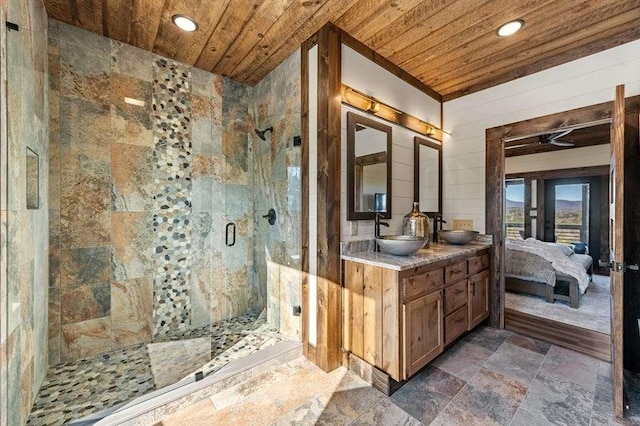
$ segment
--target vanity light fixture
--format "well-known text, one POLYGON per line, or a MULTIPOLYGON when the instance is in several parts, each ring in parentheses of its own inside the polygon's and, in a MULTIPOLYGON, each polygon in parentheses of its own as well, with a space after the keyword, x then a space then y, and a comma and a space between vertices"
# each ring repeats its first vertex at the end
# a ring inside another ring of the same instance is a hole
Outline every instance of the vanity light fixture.
POLYGON ((179 14, 172 15, 172 22, 178 27, 184 31, 189 32, 193 32, 197 30, 198 26, 196 22, 191 18, 187 16, 179 14))
POLYGON ((504 24, 497 30, 497 34, 502 37, 511 36, 517 32, 524 26, 525 22, 521 19, 517 19, 504 24))
POLYGON ((367 109, 368 112, 371 112, 376 113, 380 111, 380 105, 377 101, 373 100, 371 100, 368 108, 367 109))

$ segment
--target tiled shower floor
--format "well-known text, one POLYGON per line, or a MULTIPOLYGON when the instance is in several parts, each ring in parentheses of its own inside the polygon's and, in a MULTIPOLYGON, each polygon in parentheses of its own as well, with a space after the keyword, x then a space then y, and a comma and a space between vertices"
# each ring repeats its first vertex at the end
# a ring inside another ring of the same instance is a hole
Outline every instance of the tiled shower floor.
POLYGON ((255 313, 250 313, 214 324, 210 327, 198 329, 168 341, 143 344, 72 362, 57 365, 50 368, 33 405, 28 424, 33 425, 57 425, 101 411, 177 382, 200 371, 206 376, 215 372, 232 360, 241 358, 285 339, 266 323, 265 318, 255 313))

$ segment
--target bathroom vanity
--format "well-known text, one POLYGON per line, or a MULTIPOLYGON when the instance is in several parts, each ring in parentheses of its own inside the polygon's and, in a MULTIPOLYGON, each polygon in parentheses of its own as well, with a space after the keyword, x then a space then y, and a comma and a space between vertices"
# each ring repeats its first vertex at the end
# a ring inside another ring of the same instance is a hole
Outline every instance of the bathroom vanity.
POLYGON ((479 237, 473 242, 463 246, 435 243, 411 256, 403 257, 368 251, 343 254, 343 349, 378 370, 398 382, 408 379, 444 351, 450 344, 467 331, 472 329, 489 316, 489 250, 492 243, 484 237, 479 237))

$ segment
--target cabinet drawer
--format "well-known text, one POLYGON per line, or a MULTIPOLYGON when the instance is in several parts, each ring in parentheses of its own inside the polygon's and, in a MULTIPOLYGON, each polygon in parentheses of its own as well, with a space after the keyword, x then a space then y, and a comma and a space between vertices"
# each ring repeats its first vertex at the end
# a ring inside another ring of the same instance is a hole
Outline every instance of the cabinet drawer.
POLYGON ((468 262, 468 269, 469 275, 475 274, 489 267, 489 254, 485 254, 480 256, 471 257, 468 262))
POLYGON ((444 295, 445 295, 444 310, 445 316, 463 306, 466 306, 468 298, 467 282, 468 281, 464 280, 447 288, 446 287, 444 295))
POLYGON ((467 331, 468 313, 466 306, 464 306, 449 315, 445 316, 445 322, 444 326, 445 332, 445 346, 454 341, 458 337, 466 331, 467 331))
POLYGON ((416 275, 403 279, 403 300, 406 302, 438 290, 443 286, 443 268, 428 272, 416 275))
POLYGON ((446 267, 445 270, 445 284, 452 284, 457 282, 463 279, 467 276, 467 261, 465 260, 446 267))

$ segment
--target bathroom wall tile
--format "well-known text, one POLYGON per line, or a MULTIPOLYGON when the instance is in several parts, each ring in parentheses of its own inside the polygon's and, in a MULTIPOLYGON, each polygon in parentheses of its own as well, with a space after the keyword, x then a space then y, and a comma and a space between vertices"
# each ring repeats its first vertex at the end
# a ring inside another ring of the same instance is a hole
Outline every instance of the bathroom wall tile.
POLYGON ((72 289, 62 290, 60 301, 61 307, 61 323, 65 325, 108 316, 111 308, 111 286, 109 282, 104 283, 90 284, 82 285, 72 289))
POLYGON ((86 31, 83 31, 69 25, 61 24, 59 31, 60 37, 59 46, 61 90, 66 95, 85 99, 104 104, 108 103, 109 45, 108 39, 99 36, 86 31))
POLYGON ((112 345, 113 349, 130 346, 142 342, 151 342, 153 307, 153 285, 151 277, 143 277, 120 281, 112 282, 111 293, 111 313, 112 345))
POLYGON ((112 279, 116 281, 121 281, 148 276, 152 273, 153 252, 152 217, 149 212, 113 212, 111 216, 111 229, 110 234, 113 242, 112 279))
POLYGON ((112 144, 111 149, 113 184, 113 207, 115 211, 147 211, 151 209, 154 184, 152 174, 153 170, 152 159, 152 148, 130 145, 112 144))
POLYGON ((192 93, 201 96, 209 98, 222 98, 221 88, 222 90, 222 82, 223 78, 219 75, 213 74, 197 68, 191 68, 192 84, 192 93))
POLYGON ((111 44, 110 48, 111 68, 111 73, 118 73, 141 80, 149 82, 153 81, 153 72, 152 63, 156 60, 157 56, 151 52, 114 40, 110 40, 111 44))
POLYGON ((205 212, 197 212, 192 215, 192 230, 191 234, 192 238, 192 252, 191 267, 194 269, 202 269, 211 266, 211 258, 214 248, 212 228, 213 226, 211 213, 205 212))
POLYGON ((235 82, 225 77, 222 84, 222 93, 223 99, 222 108, 223 124, 224 128, 228 130, 245 134, 254 129, 249 127, 248 100, 248 87, 244 85, 235 82))
POLYGON ((153 146, 153 136, 151 118, 151 104, 152 88, 151 83, 121 74, 113 73, 110 79, 110 94, 111 124, 113 128, 113 142, 124 144, 147 146, 153 146), (143 102, 143 105, 135 105, 125 102, 125 98, 129 98, 143 102))
POLYGON ((72 324, 62 325, 62 331, 61 352, 61 361, 64 362, 105 352, 108 352, 111 348, 111 320, 108 316, 72 324))
POLYGON ((235 131, 224 129, 222 137, 222 145, 224 157, 226 164, 225 170, 226 170, 225 182, 229 184, 242 184, 246 185, 249 183, 248 164, 248 141, 247 134, 235 131))
POLYGON ((60 210, 49 210, 49 287, 59 287, 60 285, 60 241, 60 210))
POLYGON ((47 313, 48 315, 48 357, 50 365, 54 365, 60 362, 60 329, 61 325, 60 310, 60 288, 49 288, 49 297, 47 313))
POLYGON ((89 247, 110 244, 110 223, 111 197, 111 178, 107 176, 97 176, 85 175, 69 181, 69 185, 62 188, 61 205, 61 247, 89 247))
POLYGON ((109 175, 111 162, 109 145, 111 132, 109 107, 95 104, 84 100, 62 96, 60 100, 60 115, 66 118, 60 122, 61 168, 61 185, 66 186, 70 185, 69 179, 73 180, 76 176, 89 174, 96 175, 109 175))
MULTIPOLYGON (((65 60, 70 59, 61 56, 60 77, 60 90, 63 95, 72 98, 77 98, 105 105, 108 103, 109 83, 109 78, 106 72, 85 73, 73 64, 66 63, 65 60)), ((74 58, 73 60, 77 65, 78 61, 88 61, 99 63, 100 61, 99 57, 95 55, 84 55, 80 58, 74 58)))
POLYGON ((279 330, 283 334, 290 337, 301 338, 301 316, 293 316, 293 306, 301 306, 302 273, 299 269, 286 266, 281 266, 280 281, 280 326, 279 330))
POLYGON ((69 291, 85 285, 94 285, 109 282, 111 275, 111 266, 112 250, 111 246, 105 246, 101 247, 95 247, 68 249, 61 249, 61 286, 63 291, 69 291))
POLYGON ((211 308, 211 299, 216 296, 214 292, 214 287, 212 283, 214 276, 213 268, 210 267, 194 268, 191 275, 191 285, 190 292, 192 303, 192 310, 191 325, 193 329, 200 327, 206 326, 210 324, 212 315, 211 308))

